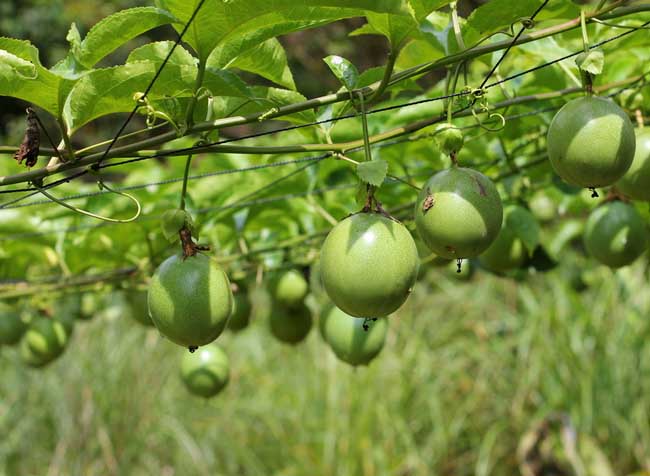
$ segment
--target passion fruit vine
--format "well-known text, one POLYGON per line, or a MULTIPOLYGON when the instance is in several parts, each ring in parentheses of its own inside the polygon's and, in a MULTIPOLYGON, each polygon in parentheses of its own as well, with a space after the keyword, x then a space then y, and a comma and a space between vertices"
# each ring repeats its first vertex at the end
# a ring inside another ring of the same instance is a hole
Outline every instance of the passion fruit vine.
POLYGON ((328 295, 334 304, 348 314, 357 317, 377 317, 386 316, 399 308, 407 299, 416 281, 419 264, 417 248, 408 230, 400 223, 379 213, 363 212, 351 216, 338 223, 329 233, 323 244, 321 252, 321 275, 323 284, 328 295))
POLYGON ((572 100, 564 105, 553 118, 547 134, 548 154, 553 169, 563 180, 572 185, 591 188, 611 185, 621 178, 631 166, 635 151, 635 138, 633 125, 626 113, 611 100, 592 96, 588 96, 572 100))
POLYGON ((501 201, 495 186, 486 176, 475 170, 454 166, 431 177, 420 192, 415 211, 415 221, 419 235, 430 249, 440 257, 451 259, 471 258, 477 256, 488 248, 498 234, 501 227, 503 212, 501 201))

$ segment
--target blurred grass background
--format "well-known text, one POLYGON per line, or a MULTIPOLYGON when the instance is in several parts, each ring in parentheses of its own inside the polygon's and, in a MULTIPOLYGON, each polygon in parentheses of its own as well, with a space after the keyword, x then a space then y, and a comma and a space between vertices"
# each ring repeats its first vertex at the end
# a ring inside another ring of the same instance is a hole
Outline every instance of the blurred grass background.
POLYGON ((90 322, 79 322, 65 355, 42 371, 25 368, 14 349, 2 348, 0 354, 0 475, 341 475, 603 475, 650 474, 650 357, 646 260, 635 265, 615 273, 599 267, 590 287, 580 294, 573 290, 558 271, 519 282, 478 273, 470 283, 459 282, 442 269, 430 268, 405 306, 392 318, 386 348, 368 368, 354 369, 337 361, 314 327, 306 342, 294 348, 272 339, 264 316, 267 304, 257 291, 253 324, 240 334, 225 333, 219 341, 231 358, 231 382, 221 394, 208 402, 187 393, 177 375, 182 350, 131 320, 126 309, 115 299, 90 322))

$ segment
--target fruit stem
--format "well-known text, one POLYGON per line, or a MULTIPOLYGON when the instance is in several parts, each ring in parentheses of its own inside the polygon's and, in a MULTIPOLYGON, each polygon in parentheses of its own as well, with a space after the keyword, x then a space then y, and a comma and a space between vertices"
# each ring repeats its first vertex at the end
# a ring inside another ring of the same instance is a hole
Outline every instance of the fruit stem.
POLYGON ((192 237, 191 231, 187 227, 183 227, 179 232, 180 239, 182 244, 183 254, 183 259, 196 255, 198 251, 197 245, 193 242, 192 237))
POLYGON ((186 201, 187 189, 189 174, 190 167, 193 156, 193 154, 189 154, 185 165, 183 181, 181 194, 180 205, 180 210, 185 210, 186 206, 186 201))
MULTIPOLYGON (((463 62, 457 64, 455 70, 452 85, 447 91, 447 95, 451 95, 455 94, 459 75, 461 66, 465 63, 461 63, 463 62)), ((447 123, 451 123, 453 115, 452 106, 453 108, 453 99, 449 97, 447 105, 447 123)))
MULTIPOLYGON (((589 47, 589 40, 587 28, 586 23, 585 10, 581 8, 580 17, 580 22, 581 28, 584 53, 588 53, 590 48, 589 47)), ((593 93, 593 78, 590 72, 582 70, 581 71, 584 82, 585 90, 590 97, 593 93)))
POLYGON ((361 92, 358 95, 360 103, 361 109, 361 115, 363 130, 363 138, 365 154, 365 161, 372 161, 372 157, 371 152, 369 136, 367 118, 365 109, 364 96, 361 92))

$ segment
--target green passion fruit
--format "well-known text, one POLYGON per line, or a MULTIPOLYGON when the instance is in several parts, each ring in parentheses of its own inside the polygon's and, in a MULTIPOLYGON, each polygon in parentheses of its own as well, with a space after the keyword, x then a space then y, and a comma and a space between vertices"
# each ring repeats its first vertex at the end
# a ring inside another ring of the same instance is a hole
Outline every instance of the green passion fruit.
POLYGON ((228 329, 236 332, 244 329, 249 325, 252 308, 252 303, 246 288, 240 284, 237 290, 234 294, 232 314, 228 323, 228 329))
POLYGON ((181 378, 187 389, 193 394, 201 397, 208 398, 215 396, 226 386, 229 380, 229 359, 223 350, 215 343, 211 343, 199 349, 195 353, 185 352, 181 361, 181 378))
POLYGON ((553 221, 557 216, 558 208, 554 202, 544 191, 540 190, 535 193, 528 201, 528 207, 536 219, 544 223, 553 221))
POLYGON ((274 304, 271 310, 269 321, 271 332, 275 338, 282 342, 290 344, 296 344, 305 339, 311 330, 313 318, 310 309, 303 303, 293 307, 285 307, 274 304))
POLYGON ((366 365, 378 355, 384 346, 388 325, 386 318, 379 318, 375 320, 358 318, 351 316, 335 306, 328 306, 322 316, 321 331, 324 339, 339 359, 353 366, 366 365))
POLYGON ((200 253, 184 259, 182 255, 173 255, 162 263, 152 277, 148 292, 148 305, 151 319, 158 330, 172 342, 193 349, 211 342, 223 332, 232 311, 233 299, 229 280, 225 273, 217 263, 204 254, 200 253))
POLYGON ((14 345, 18 343, 26 331, 28 326, 23 320, 20 311, 11 306, 1 303, 0 304, 0 345, 14 345))
POLYGON ((143 325, 153 327, 154 325, 149 313, 148 304, 148 296, 146 291, 132 289, 126 292, 125 295, 125 300, 127 304, 127 310, 131 318, 143 325))
POLYGON ((602 263, 612 268, 616 268, 628 265, 638 258, 646 250, 647 232, 644 220, 632 205, 619 201, 615 201, 604 204, 593 211, 590 215, 585 226, 584 243, 589 254, 602 263))
POLYGON ((377 317, 386 316, 399 308, 407 299, 417 278, 419 263, 416 245, 408 230, 400 223, 380 214, 374 213, 358 213, 343 220, 332 229, 323 243, 321 254, 321 275, 323 284, 330 299, 338 307, 350 315, 357 317, 377 317))
POLYGON ((303 302, 308 292, 308 284, 302 273, 296 270, 289 270, 278 275, 274 280, 272 286, 272 293, 275 301, 285 306, 297 306, 303 302))
POLYGON ((630 168, 622 178, 616 184, 619 190, 628 197, 634 200, 650 201, 650 128, 637 129, 636 136, 636 150, 632 164, 630 168))
POLYGON ((535 217, 531 212, 520 206, 512 205, 505 208, 502 228, 494 242, 490 246, 484 253, 480 255, 479 260, 482 266, 490 271, 497 273, 501 273, 522 267, 526 260, 527 256, 527 251, 524 243, 519 237, 513 224, 516 220, 519 226, 529 229, 538 227, 535 217))
POLYGON ((495 186, 486 176, 477 171, 459 167, 453 167, 433 175, 424 186, 419 195, 415 211, 415 221, 419 235, 430 249, 442 258, 455 259, 469 258, 477 256, 485 250, 497 236, 501 227, 503 212, 501 201, 495 186))
POLYGON ((61 355, 65 349, 69 336, 63 324, 55 319, 39 316, 33 319, 21 342, 21 355, 26 364, 35 367, 41 367, 51 362, 61 355))
POLYGON ((630 167, 635 153, 635 137, 633 125, 625 112, 611 100, 592 96, 588 96, 572 100, 563 106, 553 118, 547 134, 547 143, 549 159, 554 170, 567 183, 581 187, 600 187, 613 184, 623 176, 630 167))

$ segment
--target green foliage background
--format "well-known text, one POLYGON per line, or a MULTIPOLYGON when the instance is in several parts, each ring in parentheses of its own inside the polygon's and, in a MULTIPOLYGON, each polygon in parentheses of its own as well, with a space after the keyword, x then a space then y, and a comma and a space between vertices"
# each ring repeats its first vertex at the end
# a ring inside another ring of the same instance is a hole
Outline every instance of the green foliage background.
MULTIPOLYGON (((181 350, 131 321, 118 293, 105 296, 93 321, 79 324, 64 356, 42 372, 26 369, 14 349, 0 348, 0 475, 192 475, 235 474, 262 475, 568 474, 597 476, 645 474, 650 470, 650 450, 647 257, 616 273, 585 260, 580 242, 581 222, 596 204, 586 192, 568 189, 553 178, 545 156, 544 134, 555 109, 578 92, 508 108, 503 114, 532 114, 506 122, 504 130, 486 135, 469 116, 454 123, 468 128, 459 161, 497 179, 506 202, 524 203, 541 187, 551 196, 561 215, 535 238, 561 266, 547 273, 525 271, 501 278, 479 271, 473 280, 461 284, 446 269, 423 264, 423 278, 405 307, 392 317, 387 346, 370 368, 354 370, 336 361, 314 328, 306 344, 291 349, 271 339, 266 323, 267 296, 257 288, 252 328, 219 339, 232 361, 232 381, 221 395, 208 403, 187 395, 177 376, 181 350)), ((209 25, 221 16, 204 16, 188 41, 212 68, 205 82, 215 91, 214 118, 261 112, 339 90, 339 82, 320 58, 337 54, 347 58, 357 71, 346 69, 346 88, 363 87, 381 79, 389 48, 403 47, 395 63, 398 72, 460 51, 446 13, 425 14, 450 2, 435 0, 412 0, 412 17, 401 10, 408 2, 339 1, 336 8, 290 11, 298 2, 279 0, 273 4, 290 12, 264 19, 246 17, 269 8, 270 2, 233 0, 231 8, 241 8, 216 29, 209 25), (240 29, 242 42, 228 42, 227 28, 240 29), (243 44, 256 43, 256 50, 239 51, 243 44)), ((133 15, 132 34, 119 38, 103 37, 90 49, 81 42, 93 24, 121 8, 151 6, 150 2, 4 2, 0 7, 0 36, 31 40, 40 50, 40 66, 26 44, 0 38, 0 48, 17 54, 16 71, 29 77, 32 65, 46 78, 46 89, 0 69, 0 87, 11 88, 57 115, 76 131, 71 140, 77 150, 113 136, 120 124, 110 112, 124 112, 133 107, 133 93, 142 90, 174 38, 162 12, 133 15), (67 92, 72 80, 44 70, 61 61, 58 72, 96 69, 77 82, 78 94, 67 106, 48 88, 55 83, 67 92), (100 58, 97 45, 128 38, 133 38, 100 58), (71 21, 81 33, 64 42, 71 21), (152 31, 135 31, 148 21, 152 31)), ((357 210, 357 177, 348 163, 328 158, 253 198, 262 203, 225 209, 304 164, 191 180, 188 207, 198 222, 202 242, 209 243, 232 274, 313 262, 323 233, 336 221, 357 210), (256 255, 240 260, 242 237, 256 255), (286 242, 288 248, 267 254, 261 250, 286 242)), ((108 227, 49 203, 0 211, 0 276, 2 283, 106 272, 124 266, 140 266, 147 273, 175 248, 162 237, 161 213, 178 205, 180 182, 155 184, 132 192, 143 204, 143 216, 133 224, 108 227)), ((372 150, 374 158, 388 162, 388 173, 420 184, 447 163, 431 137, 411 137, 409 141, 372 150)), ((530 14, 542 2, 494 0, 487 2, 461 2, 463 38, 468 46, 530 14)), ((188 48, 178 52, 151 97, 154 107, 182 123, 197 68, 188 48)), ((639 32, 605 46, 606 65, 596 87, 646 74, 650 51, 647 32, 639 32)), ((575 86, 580 73, 571 60, 490 89, 490 105, 512 97, 548 93, 575 86)), ((582 48, 579 29, 515 47, 498 71, 503 78, 582 48)), ((353 119, 250 140, 247 146, 274 146, 359 140, 362 122, 353 119)), ((183 156, 107 169, 101 176, 109 183, 125 187, 179 178, 183 172, 183 156)), ((250 155, 235 153, 202 154, 194 160, 192 176, 314 156, 312 152, 250 155)), ((391 88, 381 106, 444 95, 444 68, 416 80, 410 79, 391 88)), ((433 102, 369 116, 371 135, 441 114, 445 105, 433 102)), ((24 102, 2 97, 2 143, 17 145, 22 137, 24 102)), ((132 212, 129 201, 106 194, 75 200, 75 205, 104 215, 126 217, 132 212)), ((406 206, 416 198, 413 189, 388 178, 378 194, 388 210, 406 206)), ((579 15, 576 4, 552 0, 539 18, 543 26, 560 24, 579 15)), ((340 102, 329 108, 308 109, 285 118, 289 124, 303 124, 351 109, 340 102)), ((500 55, 499 51, 471 61, 467 84, 477 86, 500 55)), ((221 139, 270 130, 284 123, 261 123, 220 130, 221 139)), ((616 98, 627 109, 633 104, 650 114, 649 87, 616 98)), ((92 178, 58 187, 54 193, 64 196, 98 190, 92 178)), ((155 4, 186 20, 194 2, 163 0, 155 4)), ((0 176, 25 171, 6 155, 0 155, 0 176)), ((620 32, 603 25, 589 27, 594 42, 620 32)), ((165 149, 193 146, 195 138, 182 138, 164 145, 165 149)), ((647 11, 616 22, 635 25, 650 18, 647 11)), ((56 120, 40 110, 48 130, 56 131, 56 120)), ((194 119, 205 120, 207 104, 200 101, 194 119)), ((53 296, 44 290, 31 301, 39 305, 53 296)), ((144 126, 139 116, 128 131, 144 126)), ((229 8, 227 2, 212 2, 214 8, 229 8)), ((648 220, 647 204, 636 205, 648 220)), ((361 151, 349 156, 363 161, 361 151)))

